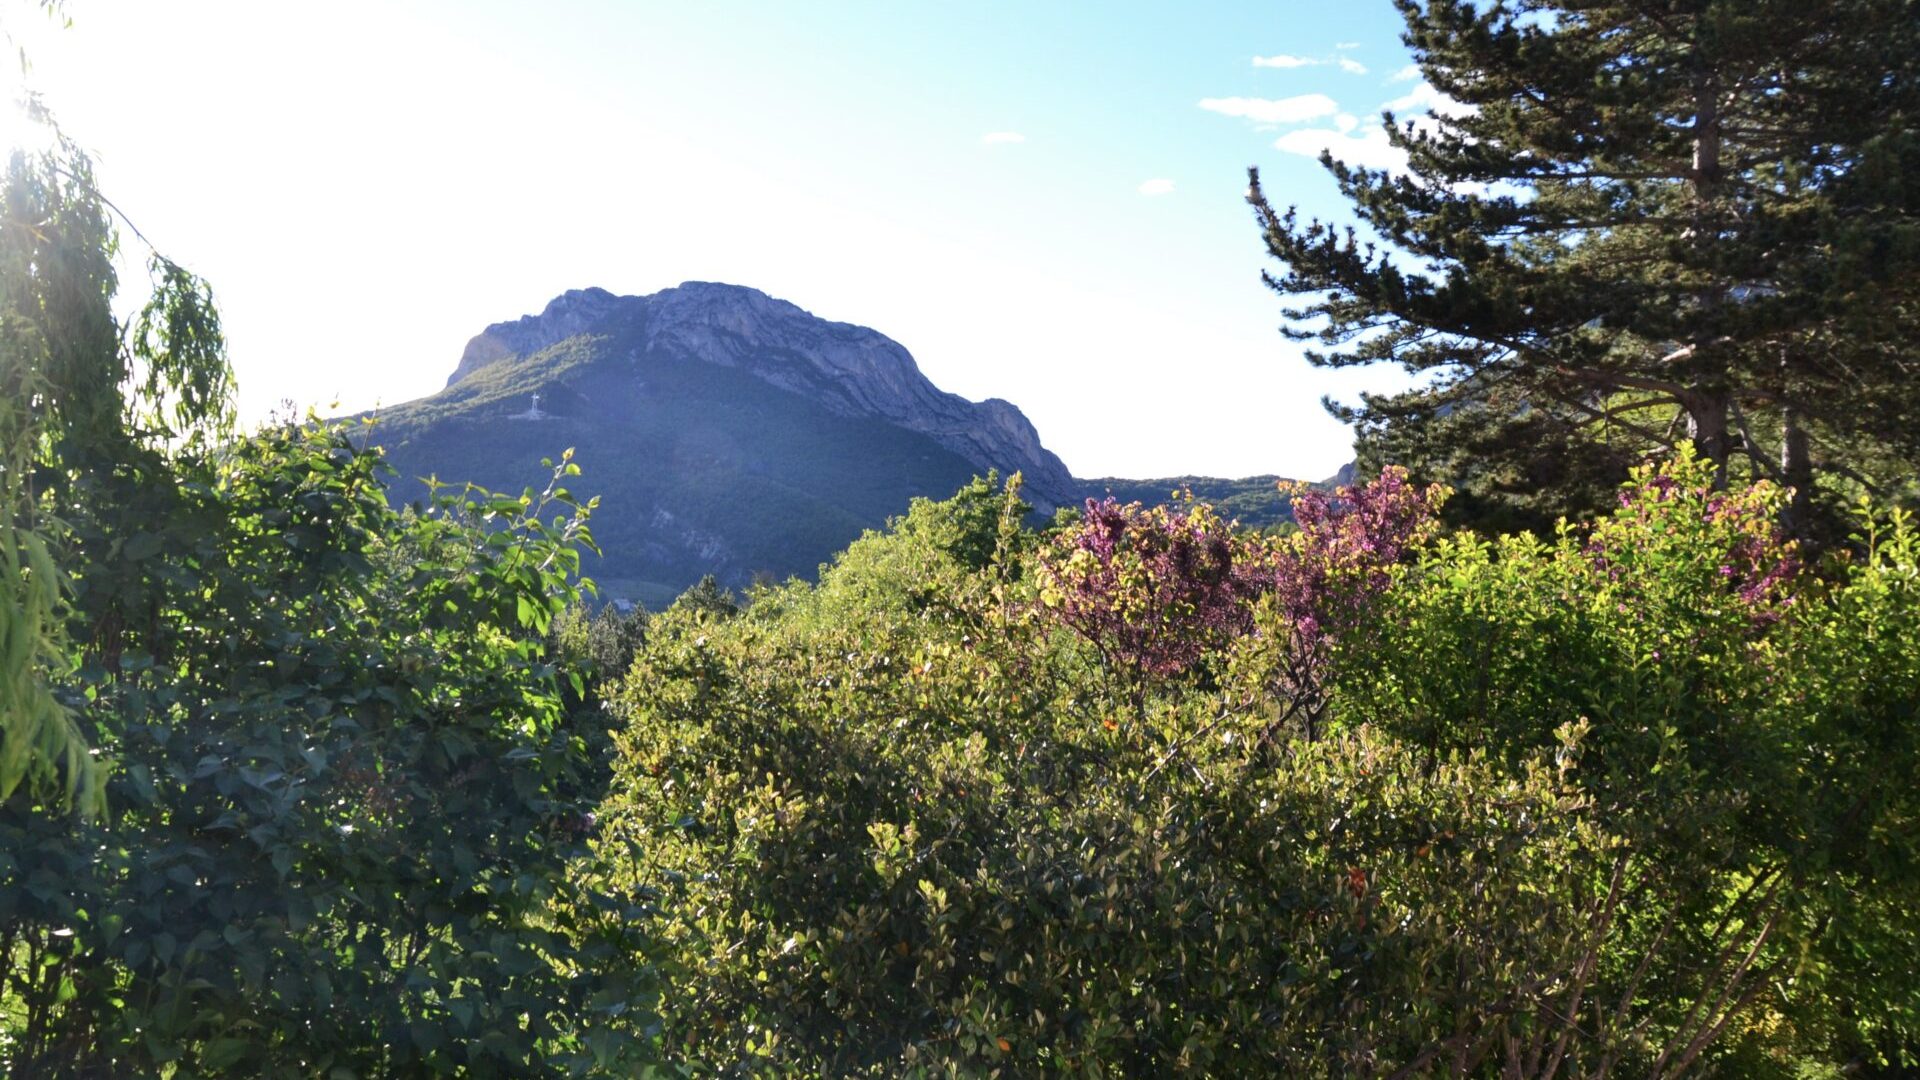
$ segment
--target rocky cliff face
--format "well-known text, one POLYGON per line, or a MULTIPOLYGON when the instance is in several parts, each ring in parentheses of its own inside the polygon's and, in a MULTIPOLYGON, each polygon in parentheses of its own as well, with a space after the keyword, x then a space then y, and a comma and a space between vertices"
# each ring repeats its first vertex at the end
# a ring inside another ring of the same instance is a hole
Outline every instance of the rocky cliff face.
POLYGON ((775 386, 805 396, 839 415, 880 419, 926 436, 980 468, 1024 473, 1027 498, 1044 510, 1076 501, 1080 490, 1064 464, 1041 444, 1035 428, 1015 406, 998 398, 976 403, 936 388, 921 372, 906 349, 873 329, 816 318, 797 306, 749 288, 718 283, 691 282, 647 296, 618 296, 601 289, 574 290, 555 298, 540 314, 490 326, 470 341, 448 386, 489 365, 527 355, 582 334, 612 334, 640 343, 634 352, 693 359, 742 370, 775 386))

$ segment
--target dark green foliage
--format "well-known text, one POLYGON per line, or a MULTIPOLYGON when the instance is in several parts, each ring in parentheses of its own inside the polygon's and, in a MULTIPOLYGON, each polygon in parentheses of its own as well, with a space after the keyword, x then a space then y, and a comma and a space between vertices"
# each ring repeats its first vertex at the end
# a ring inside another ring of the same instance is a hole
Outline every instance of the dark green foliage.
POLYGON ((1837 512, 1825 489, 1897 485, 1916 465, 1914 342, 1920 330, 1920 10, 1912 0, 1594 0, 1395 0, 1423 75, 1460 106, 1391 131, 1411 166, 1405 175, 1328 164, 1364 229, 1345 230, 1272 209, 1255 183, 1251 197, 1271 253, 1285 265, 1270 285, 1308 300, 1288 314, 1304 322, 1290 335, 1341 348, 1311 354, 1317 364, 1393 363, 1427 376, 1416 389, 1336 411, 1359 424, 1364 460, 1404 464, 1462 490, 1461 509, 1478 521, 1546 527, 1561 513, 1591 514, 1630 465, 1691 438, 1727 479, 1769 478, 1799 492, 1787 515, 1807 534, 1837 512))
POLYGON ((650 617, 645 608, 615 604, 591 605, 576 602, 555 617, 551 633, 561 662, 594 682, 617 680, 624 675, 644 642, 650 617))
POLYGON ((378 456, 354 449, 339 430, 291 427, 264 431, 207 460, 176 458, 167 512, 132 523, 105 507, 89 526, 116 538, 122 560, 86 567, 76 607, 98 626, 88 663, 61 689, 115 761, 107 820, 91 825, 48 816, 16 800, 0 811, 0 935, 14 966, 3 997, 11 1014, 0 1056, 22 1075, 385 1075, 430 1072, 525 1075, 613 1062, 626 1052, 617 1033, 649 1007, 631 911, 579 890, 566 874, 587 832, 599 778, 588 748, 602 736, 598 709, 569 710, 543 643, 553 615, 574 599, 582 514, 560 483, 522 499, 472 492, 403 521, 387 505, 378 456), (118 600, 141 597, 139 618, 118 600))
POLYGON ((1493 533, 1523 529, 1547 537, 1561 517, 1588 520, 1611 507, 1617 484, 1638 461, 1639 447, 1607 442, 1547 410, 1523 410, 1512 393, 1495 392, 1412 423, 1384 423, 1370 429, 1357 443, 1357 470, 1368 476, 1399 462, 1415 462, 1424 474, 1444 478, 1459 489, 1445 509, 1449 523, 1493 533))
POLYGON ((741 603, 735 595, 721 586, 712 574, 704 576, 676 599, 669 609, 700 614, 719 619, 729 618, 741 612, 741 603))
POLYGON ((399 498, 417 497, 420 477, 499 484, 524 475, 554 444, 574 446, 593 467, 579 482, 581 493, 602 496, 609 509, 596 523, 604 557, 590 561, 589 570, 609 593, 658 608, 711 572, 730 588, 742 588, 758 577, 809 575, 831 554, 905 507, 913 496, 952 491, 973 476, 973 466, 931 439, 879 419, 845 417, 739 369, 643 351, 637 327, 631 333, 570 339, 535 356, 489 364, 434 396, 384 412, 371 433, 400 473, 399 498), (551 419, 515 421, 537 391, 551 419))

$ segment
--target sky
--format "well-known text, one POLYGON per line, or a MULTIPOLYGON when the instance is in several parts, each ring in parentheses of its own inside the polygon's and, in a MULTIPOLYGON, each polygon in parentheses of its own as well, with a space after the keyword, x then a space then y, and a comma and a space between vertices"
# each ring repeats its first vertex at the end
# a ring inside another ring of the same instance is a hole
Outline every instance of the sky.
POLYGON ((1324 412, 1320 399, 1403 384, 1397 372, 1316 370, 1279 332, 1285 302, 1259 280, 1271 263, 1244 200, 1247 166, 1259 166, 1269 197, 1311 216, 1346 217, 1334 184, 1315 159, 1324 146, 1356 163, 1392 165, 1378 116, 1388 104, 1404 117, 1434 103, 1413 71, 1388 0, 1228 2, 792 0, 328 0, 69 0, 70 27, 59 28, 2 2, 34 64, 29 77, 69 133, 95 155, 103 191, 163 253, 212 281, 229 336, 244 417, 261 418, 289 403, 333 413, 410 400, 441 388, 470 336, 579 287, 642 295, 692 279, 751 285, 829 319, 871 326, 902 343, 943 390, 1014 401, 1077 476, 1280 475, 1318 480, 1350 458, 1351 434, 1324 412))

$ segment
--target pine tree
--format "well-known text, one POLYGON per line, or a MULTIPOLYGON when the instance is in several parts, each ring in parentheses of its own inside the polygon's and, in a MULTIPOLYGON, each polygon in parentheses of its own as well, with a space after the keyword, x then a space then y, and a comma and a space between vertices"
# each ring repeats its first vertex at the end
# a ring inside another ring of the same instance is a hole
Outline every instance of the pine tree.
POLYGON ((1394 460, 1463 491, 1457 507, 1484 520, 1536 526, 1598 506, 1632 463, 1691 439, 1721 479, 1767 477, 1796 488, 1795 523, 1804 528, 1817 481, 1843 475, 1872 486, 1889 471, 1909 475, 1920 458, 1920 300, 1920 0, 1395 0, 1422 74, 1460 106, 1388 127, 1409 162, 1405 172, 1352 168, 1322 157, 1364 226, 1355 230, 1274 210, 1254 177, 1250 196, 1271 253, 1286 266, 1268 285, 1305 301, 1287 312, 1304 326, 1290 335, 1331 347, 1308 355, 1335 367, 1394 362, 1421 376, 1418 388, 1334 410, 1358 426, 1363 464, 1394 460))

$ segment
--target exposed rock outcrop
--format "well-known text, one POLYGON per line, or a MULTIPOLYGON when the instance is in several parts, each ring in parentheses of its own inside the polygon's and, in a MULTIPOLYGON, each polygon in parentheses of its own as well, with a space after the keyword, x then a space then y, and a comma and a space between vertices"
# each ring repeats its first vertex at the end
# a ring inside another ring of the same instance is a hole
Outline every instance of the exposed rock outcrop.
POLYGON ((490 326, 468 344, 449 386, 492 364, 530 354, 579 335, 608 333, 639 342, 638 352, 689 358, 743 370, 773 385, 803 395, 840 415, 877 418, 925 435, 981 469, 1024 473, 1027 498, 1044 510, 1076 501, 1078 486, 1060 459, 1042 446, 1037 431, 1017 407, 999 398, 976 403, 939 389, 921 373, 907 349, 871 328, 819 319, 799 307, 750 288, 710 282, 690 282, 646 296, 618 296, 597 288, 569 291, 550 302, 540 314, 490 326))

